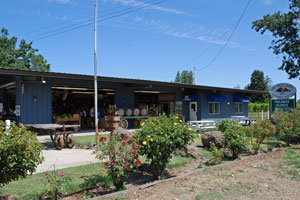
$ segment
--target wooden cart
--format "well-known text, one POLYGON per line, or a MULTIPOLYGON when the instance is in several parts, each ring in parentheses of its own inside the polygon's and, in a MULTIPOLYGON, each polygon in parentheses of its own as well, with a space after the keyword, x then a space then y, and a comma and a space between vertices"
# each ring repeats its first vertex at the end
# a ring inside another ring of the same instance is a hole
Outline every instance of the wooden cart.
POLYGON ((75 145, 75 138, 72 130, 78 128, 78 125, 69 125, 51 124, 34 124, 30 125, 26 125, 31 131, 39 133, 46 134, 50 135, 50 137, 53 143, 54 143, 54 147, 59 150, 60 150, 65 146, 69 148, 73 148, 75 145))

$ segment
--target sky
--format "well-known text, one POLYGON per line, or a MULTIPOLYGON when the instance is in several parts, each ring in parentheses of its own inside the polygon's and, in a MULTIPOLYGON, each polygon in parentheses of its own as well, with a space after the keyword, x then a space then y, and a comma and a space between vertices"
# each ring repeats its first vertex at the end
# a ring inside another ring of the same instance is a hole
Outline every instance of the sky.
MULTIPOLYGON (((255 69, 262 70, 266 76, 270 77, 274 84, 284 82, 292 84, 300 91, 300 82, 298 78, 290 80, 285 72, 277 69, 281 64, 281 56, 277 56, 268 48, 273 38, 271 34, 267 32, 263 35, 251 29, 253 20, 260 19, 266 14, 278 11, 288 12, 288 0, 251 0, 249 5, 237 28, 233 31, 249 0, 108 0, 98 0, 99 4, 98 13, 98 75, 104 76, 162 81, 174 81, 176 73, 183 70, 195 70, 195 81, 197 85, 202 85, 232 88, 238 86, 243 89, 250 81, 251 74, 255 69), (232 37, 227 41, 232 33, 232 37), (120 15, 127 12, 131 13, 120 15)), ((0 26, 7 28, 11 37, 13 36, 33 42, 33 47, 38 49, 50 64, 52 72, 72 73, 94 75, 94 28, 93 24, 94 10, 94 0, 0 0, 0 26)))

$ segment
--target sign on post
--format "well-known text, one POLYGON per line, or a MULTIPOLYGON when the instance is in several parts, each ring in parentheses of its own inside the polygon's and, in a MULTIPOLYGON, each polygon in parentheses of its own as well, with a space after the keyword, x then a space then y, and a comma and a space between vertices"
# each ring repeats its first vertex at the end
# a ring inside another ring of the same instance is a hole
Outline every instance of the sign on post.
POLYGON ((288 99, 294 96, 296 92, 296 88, 292 85, 288 83, 278 83, 280 84, 276 84, 269 88, 270 95, 274 98, 281 99, 288 99))
POLYGON ((272 114, 275 111, 289 111, 293 108, 295 108, 295 103, 294 99, 272 99, 272 114))

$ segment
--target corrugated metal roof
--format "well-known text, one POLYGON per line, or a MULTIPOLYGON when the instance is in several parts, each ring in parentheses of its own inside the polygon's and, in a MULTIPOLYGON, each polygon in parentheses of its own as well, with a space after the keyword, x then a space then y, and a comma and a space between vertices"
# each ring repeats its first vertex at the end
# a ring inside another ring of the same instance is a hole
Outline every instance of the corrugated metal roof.
MULTIPOLYGON (((250 93, 269 94, 269 92, 267 91, 245 90, 243 89, 238 89, 219 87, 210 86, 196 85, 192 85, 176 83, 159 81, 149 80, 134 79, 124 78, 112 77, 98 76, 98 81, 111 82, 125 83, 138 84, 145 84, 165 86, 166 86, 191 89, 202 90, 229 91, 243 93, 250 93)), ((39 76, 37 77, 54 78, 71 79, 78 80, 94 80, 94 76, 90 75, 76 74, 69 73, 47 72, 31 71, 19 70, 3 69, 4 68, 0 69, 0 75, 4 75, 25 76, 29 76, 34 77, 39 76)))

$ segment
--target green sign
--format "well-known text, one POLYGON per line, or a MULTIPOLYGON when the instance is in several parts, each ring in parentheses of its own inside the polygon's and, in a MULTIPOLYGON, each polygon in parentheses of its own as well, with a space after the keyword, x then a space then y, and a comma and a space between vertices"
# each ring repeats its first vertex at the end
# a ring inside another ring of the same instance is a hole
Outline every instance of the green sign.
POLYGON ((294 99, 272 99, 272 112, 277 111, 290 111, 290 109, 295 108, 295 104, 294 99))

